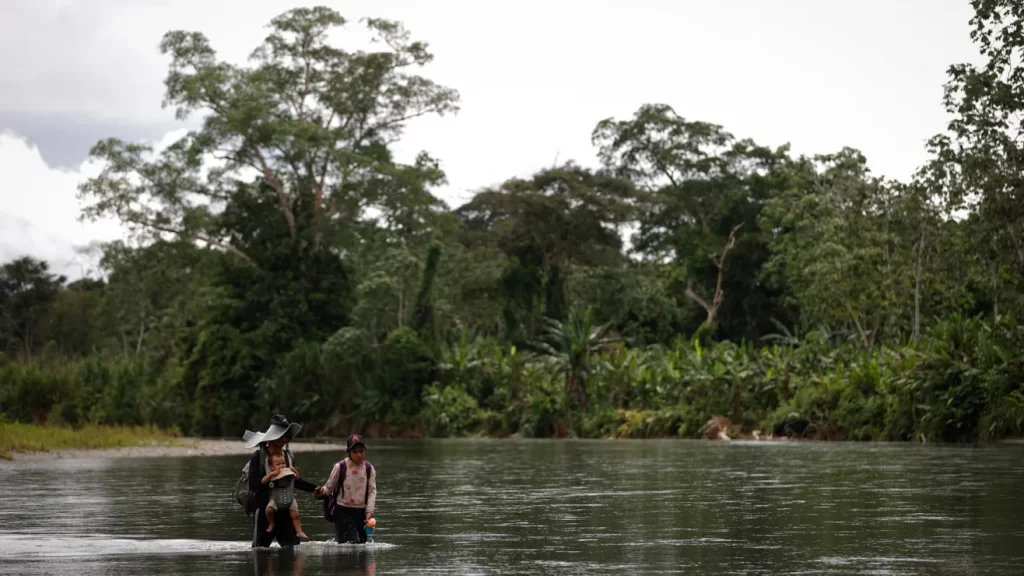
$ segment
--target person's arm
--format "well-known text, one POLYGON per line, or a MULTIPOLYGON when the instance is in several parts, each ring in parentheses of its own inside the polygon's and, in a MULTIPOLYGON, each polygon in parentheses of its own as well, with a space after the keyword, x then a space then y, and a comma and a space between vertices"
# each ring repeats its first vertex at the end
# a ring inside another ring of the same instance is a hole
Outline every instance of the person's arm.
POLYGON ((336 463, 332 469, 330 476, 325 484, 317 490, 317 496, 325 496, 334 492, 338 486, 340 470, 338 462, 336 463))
POLYGON ((366 518, 368 519, 372 517, 374 512, 376 497, 376 469, 371 464, 370 473, 368 480, 368 488, 366 506, 366 518))
POLYGON ((300 477, 296 476, 294 480, 293 484, 296 489, 301 490, 307 492, 314 492, 317 488, 316 484, 300 477))

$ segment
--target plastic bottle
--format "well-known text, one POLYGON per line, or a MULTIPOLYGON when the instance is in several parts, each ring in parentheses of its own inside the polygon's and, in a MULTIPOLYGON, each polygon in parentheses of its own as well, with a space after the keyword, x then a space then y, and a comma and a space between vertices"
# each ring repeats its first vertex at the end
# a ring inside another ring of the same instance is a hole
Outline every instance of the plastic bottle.
POLYGON ((376 519, 371 517, 366 523, 364 529, 368 537, 374 533, 376 525, 376 519))

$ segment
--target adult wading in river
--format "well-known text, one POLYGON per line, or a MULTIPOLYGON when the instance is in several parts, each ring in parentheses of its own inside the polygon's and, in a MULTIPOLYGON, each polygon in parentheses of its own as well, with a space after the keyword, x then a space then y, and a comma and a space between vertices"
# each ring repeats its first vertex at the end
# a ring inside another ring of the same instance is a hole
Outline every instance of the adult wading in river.
POLYGON ((301 424, 291 423, 282 415, 274 415, 266 431, 261 433, 246 431, 243 437, 247 448, 260 447, 251 456, 247 469, 249 495, 252 501, 246 508, 247 513, 252 512, 252 547, 269 547, 275 538, 281 546, 296 546, 299 542, 290 512, 290 504, 294 498, 294 489, 312 492, 316 489, 316 485, 300 477, 294 466, 294 457, 286 445, 301 431, 301 424), (271 455, 284 455, 285 465, 295 474, 280 480, 272 480, 267 473, 271 471, 270 459, 271 455), (271 499, 272 491, 277 504, 276 516, 273 530, 268 532, 268 518, 264 512, 271 499))

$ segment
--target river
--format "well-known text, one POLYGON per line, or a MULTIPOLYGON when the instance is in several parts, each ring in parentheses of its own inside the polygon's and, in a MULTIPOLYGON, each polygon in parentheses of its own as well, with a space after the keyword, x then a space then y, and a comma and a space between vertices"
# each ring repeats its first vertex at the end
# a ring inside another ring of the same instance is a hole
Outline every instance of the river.
MULTIPOLYGON (((1024 564, 1024 448, 833 443, 767 443, 679 441, 371 440, 367 458, 378 468, 378 533, 370 547, 330 544, 331 528, 319 515, 319 505, 302 493, 299 507, 310 542, 293 548, 249 549, 250 525, 230 494, 246 457, 0 462, 0 573, 23 575, 150 575, 491 574, 1021 574, 1024 564)), ((340 453, 297 454, 296 461, 302 475, 321 483, 340 453)))

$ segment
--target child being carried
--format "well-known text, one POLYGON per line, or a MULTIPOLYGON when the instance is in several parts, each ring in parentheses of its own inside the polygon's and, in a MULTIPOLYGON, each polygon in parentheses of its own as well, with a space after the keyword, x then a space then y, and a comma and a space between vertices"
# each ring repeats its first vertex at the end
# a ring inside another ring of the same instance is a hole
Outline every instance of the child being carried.
POLYGON ((276 511, 281 507, 288 507, 297 537, 300 541, 308 541, 308 537, 302 530, 297 504, 294 495, 294 479, 297 474, 294 468, 286 468, 283 453, 269 455, 271 470, 262 478, 262 483, 270 486, 270 499, 265 511, 268 522, 267 533, 273 532, 275 527, 276 511))

